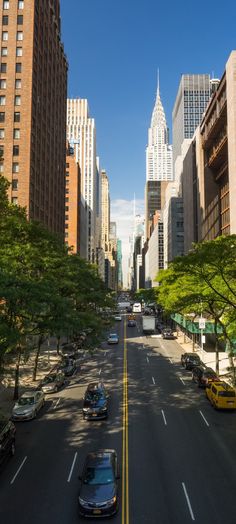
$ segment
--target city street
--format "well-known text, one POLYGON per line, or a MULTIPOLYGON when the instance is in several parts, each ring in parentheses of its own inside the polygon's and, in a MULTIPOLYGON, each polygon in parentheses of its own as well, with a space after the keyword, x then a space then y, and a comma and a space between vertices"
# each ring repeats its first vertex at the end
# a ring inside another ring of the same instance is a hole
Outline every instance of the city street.
POLYGON ((142 335, 141 316, 137 315, 137 327, 126 327, 126 316, 110 330, 119 333, 120 344, 108 346, 104 341, 101 350, 96 352, 91 358, 85 357, 80 369, 70 381, 69 385, 56 394, 48 396, 45 407, 41 411, 36 420, 17 424, 16 454, 0 471, 0 521, 9 524, 74 524, 82 521, 77 512, 77 501, 80 482, 78 478, 86 455, 90 451, 102 448, 117 449, 120 468, 120 491, 119 512, 113 519, 114 523, 129 524, 186 524, 194 521, 206 524, 235 524, 235 490, 236 480, 235 433, 236 413, 216 412, 208 402, 203 391, 191 382, 191 374, 180 365, 181 348, 175 340, 164 340, 159 337, 147 337, 142 335), (84 421, 82 415, 83 396, 88 383, 102 379, 111 394, 108 419, 103 421, 84 421))

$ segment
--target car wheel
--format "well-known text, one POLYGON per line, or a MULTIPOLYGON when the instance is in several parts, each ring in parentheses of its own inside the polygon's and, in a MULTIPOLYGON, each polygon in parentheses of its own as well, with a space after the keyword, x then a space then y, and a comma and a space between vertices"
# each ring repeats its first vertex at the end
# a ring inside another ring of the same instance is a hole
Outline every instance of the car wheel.
POLYGON ((14 456, 15 452, 15 442, 14 440, 11 444, 10 453, 11 456, 14 456))

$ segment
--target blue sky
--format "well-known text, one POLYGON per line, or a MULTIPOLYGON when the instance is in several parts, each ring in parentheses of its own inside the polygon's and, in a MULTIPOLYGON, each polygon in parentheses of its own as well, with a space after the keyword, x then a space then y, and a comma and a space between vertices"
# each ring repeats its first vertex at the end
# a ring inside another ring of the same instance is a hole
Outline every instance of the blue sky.
MULTIPOLYGON (((147 143, 147 134, 155 99, 157 72, 158 67, 160 71, 160 92, 171 136, 171 119, 173 106, 181 75, 185 73, 208 73, 220 78, 223 73, 227 59, 231 51, 236 48, 236 3, 228 0, 223 2, 208 0, 189 1, 129 0, 61 0, 62 36, 69 63, 69 73, 68 96, 85 98, 89 100, 90 115, 95 118, 97 133, 97 152, 100 158, 100 166, 106 170, 110 180, 113 219, 119 216, 119 201, 121 205, 120 211, 124 219, 126 210, 129 222, 134 191, 139 203, 141 212, 144 195, 145 171, 145 150, 147 143)), ((123 231, 118 222, 118 231, 122 239, 123 231)))

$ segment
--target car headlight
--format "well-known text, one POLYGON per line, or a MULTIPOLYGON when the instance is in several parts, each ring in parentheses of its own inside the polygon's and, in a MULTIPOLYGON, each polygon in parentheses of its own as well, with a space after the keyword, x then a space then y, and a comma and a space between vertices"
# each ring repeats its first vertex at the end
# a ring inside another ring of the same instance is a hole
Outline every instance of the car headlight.
POLYGON ((80 497, 79 498, 79 503, 83 506, 88 506, 88 502, 83 499, 80 497))
POLYGON ((116 502, 117 498, 115 495, 113 498, 105 502, 107 503, 104 503, 108 506, 112 506, 116 502))

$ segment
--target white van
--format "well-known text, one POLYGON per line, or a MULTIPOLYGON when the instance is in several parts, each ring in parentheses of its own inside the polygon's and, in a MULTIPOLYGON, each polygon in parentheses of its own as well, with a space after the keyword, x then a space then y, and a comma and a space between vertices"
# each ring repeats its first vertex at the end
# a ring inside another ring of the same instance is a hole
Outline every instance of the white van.
POLYGON ((135 303, 133 305, 133 313, 141 313, 142 309, 141 303, 139 302, 135 303))

